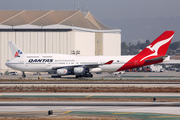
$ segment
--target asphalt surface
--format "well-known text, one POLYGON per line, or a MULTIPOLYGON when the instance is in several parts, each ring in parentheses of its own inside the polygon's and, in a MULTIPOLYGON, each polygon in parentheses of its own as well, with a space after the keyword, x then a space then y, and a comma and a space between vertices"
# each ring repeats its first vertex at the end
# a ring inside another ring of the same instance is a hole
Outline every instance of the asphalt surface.
POLYGON ((46 84, 50 85, 53 84, 53 85, 62 84, 66 85, 67 84, 101 84, 99 85, 104 84, 180 84, 180 82, 122 82, 120 81, 116 82, 112 81, 114 82, 93 82, 89 81, 85 82, 42 82, 44 81, 38 82, 29 82, 23 81, 25 82, 1 82, 0 85, 2 84, 2 85, 6 84, 5 85, 11 84, 9 85, 14 84, 18 84, 16 85, 20 84, 18 85, 27 84, 34 84, 32 85, 36 84, 39 85, 39 84, 43 85, 43 84, 47 85, 46 84))
POLYGON ((72 96, 91 96, 89 95, 94 96, 180 96, 180 94, 178 93, 108 93, 110 92, 106 93, 93 93, 95 92, 91 93, 93 92, 89 93, 78 93, 80 92, 76 93, 75 92, 71 93, 69 93, 63 92, 65 93, 61 92, 57 93, 52 92, 54 93, 39 93, 35 92, 37 93, 0 93, 0 96, 5 95, 38 95, 36 96, 44 95, 49 96, 53 95, 57 95, 62 96, 60 95, 65 96, 63 95, 72 96))
POLYGON ((65 101, 56 102, 52 101, 54 102, 44 101, 45 102, 41 101, 17 101, 19 102, 15 101, 16 102, 12 101, 10 102, 0 102, 0 106, 171 106, 178 107, 180 106, 180 102, 80 102, 82 101, 78 102, 72 101, 73 102, 65 101))
MULTIPOLYGON (((106 73, 100 74, 94 74, 94 77, 92 78, 85 78, 77 79, 72 75, 68 76, 64 76, 61 78, 51 78, 51 75, 45 74, 39 75, 35 75, 27 74, 27 78, 24 79, 24 82, 18 83, 17 82, 5 83, 1 82, 0 85, 1 86, 29 86, 27 87, 36 86, 47 86, 51 87, 55 86, 66 87, 126 87, 130 86, 141 87, 180 87, 180 82, 173 82, 169 83, 170 81, 171 80, 180 80, 180 76, 179 72, 171 71, 164 71, 166 72, 161 72, 157 73, 153 72, 126 72, 125 74, 121 75, 115 75, 106 73), (131 79, 132 80, 149 80, 149 82, 128 82, 124 83, 116 82, 93 82, 90 80, 107 80, 105 79, 116 80, 127 80, 131 79), (49 82, 28 82, 28 80, 37 80, 39 76, 43 80, 48 80, 49 82), (57 80, 61 81, 61 80, 65 81, 67 80, 69 82, 50 82, 52 80, 57 80), (71 80, 77 80, 81 81, 82 80, 87 82, 71 82, 71 80), (160 80, 168 80, 169 82, 157 82, 160 80), (156 81, 156 84, 155 82, 151 82, 151 80, 156 81)), ((10 79, 18 79, 22 76, 21 75, 20 73, 18 76, 0 76, 0 79, 5 79, 3 80, 10 79)))
MULTIPOLYGON (((148 120, 161 119, 165 120, 165 119, 169 120, 180 119, 180 102, 95 102, 97 101, 91 102, 77 102, 73 101, 69 102, 65 101, 60 101, 62 102, 57 101, 53 102, 49 101, 14 101, 5 102, 7 101, 0 101, 0 117, 31 117, 29 118, 36 117, 34 118, 45 117, 60 116, 64 115, 87 116, 116 116, 114 117, 122 116, 127 117, 138 118, 148 120), (52 109, 54 114, 52 116, 48 116, 48 111, 52 109)), ((21 97, 22 96, 28 96, 29 94, 29 97, 36 96, 40 96, 38 97, 45 96, 43 97, 50 96, 65 96, 74 97, 78 96, 91 98, 90 97, 125 97, 134 97, 138 98, 145 97, 162 97, 173 98, 175 97, 180 98, 180 94, 178 93, 0 93, 0 97, 7 97, 12 95, 21 97)))
POLYGON ((0 93, 0 98, 18 98, 29 97, 33 98, 32 97, 36 98, 41 97, 47 98, 51 97, 60 98, 155 98, 153 97, 158 98, 175 98, 179 99, 180 98, 180 94, 178 93, 0 93))
MULTIPOLYGON (((17 102, 11 101, 13 102, 0 102, 0 117, 6 117, 10 116, 15 117, 47 117, 47 110, 53 110, 55 115, 59 116, 67 114, 68 115, 72 114, 75 115, 105 115, 116 116, 121 115, 121 116, 137 118, 148 120, 161 119, 165 120, 165 119, 169 120, 173 119, 180 119, 180 102, 65 102, 67 101, 61 102, 42 101, 38 102, 34 101, 27 102, 21 101, 17 102)), ((5 96, 7 97, 13 95, 22 97, 26 95, 33 96, 67 96, 96 97, 135 97, 139 98, 144 97, 151 97, 180 98, 180 93, 74 93, 32 93, 0 93, 0 96, 5 96)), ((179 72, 169 71, 168 72, 158 73, 135 73, 131 72, 121 75, 97 74, 95 74, 93 80, 100 79, 122 79, 129 80, 127 79, 142 80, 172 80, 180 80, 180 76, 179 72)), ((168 84, 170 83, 163 83, 165 84, 159 83, 154 84, 141 83, 137 84, 135 83, 113 84, 107 83, 109 84, 88 84, 84 83, 80 84, 73 83, 69 84, 59 84, 51 82, 43 85, 54 86, 75 86, 79 87, 84 86, 99 86, 106 87, 111 86, 118 87, 123 86, 154 87, 165 87, 169 86, 174 87, 180 87, 180 84, 174 83, 168 84)), ((48 75, 42 75, 40 76, 27 74, 27 78, 24 80, 32 79, 36 80, 39 76, 43 79, 55 79, 48 75)), ((0 79, 18 79, 22 76, 20 74, 17 76, 0 76, 0 79)), ((36 85, 42 87, 42 83, 34 83, 26 84, 22 84, 14 84, 16 87, 17 85, 26 86, 32 86, 36 85)), ((74 76, 64 76, 63 79, 75 79, 74 76)), ((13 84, 0 84, 0 86, 4 86, 13 85, 13 84)), ((61 80, 63 78, 56 78, 57 80, 61 80)))
MULTIPOLYGON (((163 80, 180 80, 180 74, 179 74, 180 72, 172 71, 165 71, 163 72, 127 72, 124 74, 116 75, 107 73, 97 74, 93 74, 94 77, 92 78, 83 78, 86 79, 95 79, 93 80, 100 79, 121 79, 125 80, 132 79, 138 80, 138 79, 142 80, 146 79, 150 80, 154 79, 159 80, 165 79, 163 80)), ((38 79, 38 77, 41 77, 43 79, 54 79, 58 80, 59 79, 59 80, 64 79, 76 79, 74 75, 64 76, 62 76, 62 78, 51 78, 51 75, 47 74, 37 75, 32 75, 32 73, 26 73, 26 77, 27 76, 25 79, 27 80, 38 79)), ((22 74, 20 73, 17 75, 0 75, 0 79, 22 79, 22 74)))
POLYGON ((99 115, 108 116, 106 115, 113 116, 123 116, 127 117, 138 118, 148 120, 161 119, 165 120, 165 119, 169 120, 180 119, 180 106, 179 108, 180 103, 178 102, 126 102, 46 102, 26 102, 20 101, 18 102, 0 102, 0 116, 3 117, 10 117, 8 116, 17 117, 33 117, 31 116, 38 117, 47 117, 47 114, 49 110, 53 110, 55 116, 70 115, 82 115, 87 116, 85 115, 90 115, 94 116, 99 115))
POLYGON ((55 84, 57 83, 48 84, 44 83, 40 84, 42 83, 36 84, 28 83, 26 84, 22 83, 24 84, 18 83, 20 84, 16 84, 10 83, 12 84, 0 84, 0 87, 5 87, 3 86, 11 87, 9 86, 13 87, 17 86, 26 87, 34 87, 32 86, 39 87, 56 87, 54 86, 59 87, 148 87, 146 88, 153 87, 180 87, 180 84, 170 84, 172 83, 166 84, 167 83, 163 84, 164 83, 158 84, 149 84, 145 83, 143 84, 139 83, 133 84, 129 83, 131 84, 115 84, 117 83, 111 84, 90 84, 92 83, 88 84, 70 84, 72 83, 64 84, 55 84))

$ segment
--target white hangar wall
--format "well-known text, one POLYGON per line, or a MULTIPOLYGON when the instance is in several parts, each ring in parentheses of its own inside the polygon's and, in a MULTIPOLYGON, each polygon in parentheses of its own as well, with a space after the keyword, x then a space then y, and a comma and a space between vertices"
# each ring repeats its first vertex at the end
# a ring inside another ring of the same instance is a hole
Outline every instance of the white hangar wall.
POLYGON ((78 31, 74 32, 75 34, 75 51, 78 50, 80 50, 80 55, 85 55, 94 56, 95 54, 95 33, 91 32, 83 32, 78 31))
POLYGON ((74 48, 74 33, 72 32, 46 32, 45 34, 45 38, 44 49, 43 53, 54 53, 67 54, 71 54, 71 50, 75 49, 74 48))
POLYGON ((14 34, 10 34, 7 32, 0 32, 0 69, 3 70, 8 68, 5 66, 6 61, 10 59, 11 57, 12 59, 12 55, 10 55, 10 51, 11 52, 9 48, 8 47, 8 40, 10 39, 14 40, 12 38, 14 37, 15 40, 15 36, 12 35, 14 34))
POLYGON ((121 54, 121 34, 115 33, 103 33, 103 55, 108 56, 120 56, 121 54))
POLYGON ((80 55, 90 55, 94 56, 95 55, 114 56, 120 56, 121 54, 121 34, 119 33, 102 33, 88 32, 84 32, 76 31, 75 34, 75 50, 80 50, 80 55))

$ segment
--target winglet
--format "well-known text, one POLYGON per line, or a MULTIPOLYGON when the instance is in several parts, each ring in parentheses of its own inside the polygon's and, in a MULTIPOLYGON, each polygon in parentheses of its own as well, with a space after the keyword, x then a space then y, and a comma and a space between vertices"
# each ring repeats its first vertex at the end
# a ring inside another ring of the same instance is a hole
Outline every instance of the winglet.
POLYGON ((111 63, 115 60, 111 60, 105 63, 106 64, 113 64, 111 63))

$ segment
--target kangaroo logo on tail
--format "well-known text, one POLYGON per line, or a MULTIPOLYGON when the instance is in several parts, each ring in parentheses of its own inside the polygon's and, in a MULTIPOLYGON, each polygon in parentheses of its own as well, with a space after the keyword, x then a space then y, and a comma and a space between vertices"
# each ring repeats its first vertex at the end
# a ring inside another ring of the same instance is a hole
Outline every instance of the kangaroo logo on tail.
POLYGON ((152 45, 150 45, 145 48, 149 48, 152 52, 156 52, 155 51, 152 47, 152 45))
POLYGON ((152 56, 157 56, 158 55, 158 51, 160 47, 167 43, 172 39, 174 35, 172 35, 172 36, 164 40, 160 41, 153 45, 150 45, 145 48, 147 48, 153 52, 153 53, 147 56, 146 56, 140 60, 140 62, 145 59, 152 56))

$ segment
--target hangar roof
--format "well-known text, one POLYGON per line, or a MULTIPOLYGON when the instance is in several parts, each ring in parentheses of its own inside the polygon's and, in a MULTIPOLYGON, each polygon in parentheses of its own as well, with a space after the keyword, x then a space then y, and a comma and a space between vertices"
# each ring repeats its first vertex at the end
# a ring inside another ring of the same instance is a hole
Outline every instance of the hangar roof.
POLYGON ((55 28, 64 27, 66 28, 67 26, 85 29, 101 30, 114 30, 108 27, 103 24, 89 12, 84 16, 82 12, 80 10, 76 11, 58 11, 54 10, 48 11, 28 11, 24 10, 22 11, 0 11, 0 28, 5 28, 9 29, 10 28, 24 28, 28 29, 35 28, 51 28, 51 27, 55 28))

